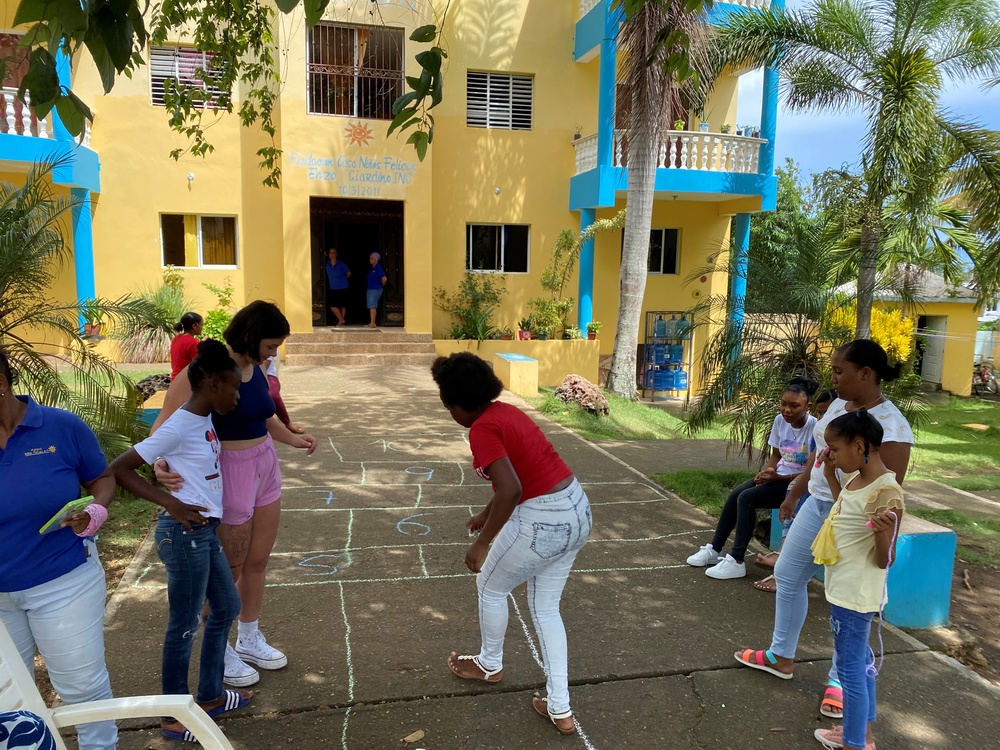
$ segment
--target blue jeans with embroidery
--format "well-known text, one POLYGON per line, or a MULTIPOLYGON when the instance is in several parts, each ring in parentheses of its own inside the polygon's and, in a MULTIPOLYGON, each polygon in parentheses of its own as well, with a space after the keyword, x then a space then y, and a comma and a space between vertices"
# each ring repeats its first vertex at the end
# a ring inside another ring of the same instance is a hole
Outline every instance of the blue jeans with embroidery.
POLYGON ((862 613, 831 604, 830 623, 836 645, 835 658, 844 697, 843 730, 844 746, 851 748, 865 748, 867 724, 876 720, 876 687, 873 669, 873 657, 869 644, 871 625, 874 613, 862 613))
POLYGON ((589 499, 575 479, 568 488, 559 492, 530 499, 518 505, 494 541, 477 578, 482 645, 479 660, 483 668, 492 671, 500 669, 503 663, 503 644, 508 621, 508 597, 518 585, 527 582, 528 607, 534 623, 545 671, 549 714, 556 716, 569 712, 567 637, 559 609, 561 595, 577 554, 587 541, 592 527, 589 499))
POLYGON ((164 695, 189 694, 188 675, 192 645, 198 631, 200 613, 207 599, 210 609, 202 642, 197 702, 210 702, 223 695, 224 657, 231 624, 240 611, 240 599, 234 584, 230 568, 217 536, 218 519, 209 519, 205 526, 188 530, 166 513, 161 513, 155 533, 158 554, 166 567, 169 617, 162 655, 162 691, 164 695))

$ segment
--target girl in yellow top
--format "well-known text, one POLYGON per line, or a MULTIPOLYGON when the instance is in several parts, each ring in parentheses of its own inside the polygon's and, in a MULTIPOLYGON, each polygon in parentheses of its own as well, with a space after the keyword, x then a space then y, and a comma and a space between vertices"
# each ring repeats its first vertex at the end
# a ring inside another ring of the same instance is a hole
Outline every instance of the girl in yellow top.
POLYGON ((884 431, 878 420, 862 409, 833 419, 825 431, 826 448, 821 457, 835 503, 812 547, 816 562, 825 565, 825 592, 831 607, 831 628, 835 639, 837 666, 844 697, 843 725, 829 730, 819 729, 814 734, 824 747, 875 750, 871 727, 876 717, 874 656, 869 646, 872 618, 886 604, 886 571, 894 558, 897 533, 903 513, 903 492, 894 475, 882 462, 879 453, 884 431))

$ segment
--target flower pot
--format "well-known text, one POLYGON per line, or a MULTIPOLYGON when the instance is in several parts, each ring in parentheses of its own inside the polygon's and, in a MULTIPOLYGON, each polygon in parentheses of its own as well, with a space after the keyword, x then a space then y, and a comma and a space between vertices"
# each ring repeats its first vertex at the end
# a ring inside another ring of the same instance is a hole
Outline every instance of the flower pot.
POLYGON ((708 132, 709 130, 709 124, 704 122, 699 124, 699 131, 702 132, 708 132))
POLYGON ((100 336, 102 325, 99 321, 98 323, 84 323, 83 328, 85 338, 96 338, 100 336))
POLYGON ((590 340, 596 340, 597 336, 597 332, 595 331, 588 331, 587 335, 587 339, 590 340))
POLYGON ((537 333, 535 337, 538 340, 548 340, 548 333, 537 333))
POLYGON ((518 340, 529 340, 532 338, 530 330, 518 330, 518 340))

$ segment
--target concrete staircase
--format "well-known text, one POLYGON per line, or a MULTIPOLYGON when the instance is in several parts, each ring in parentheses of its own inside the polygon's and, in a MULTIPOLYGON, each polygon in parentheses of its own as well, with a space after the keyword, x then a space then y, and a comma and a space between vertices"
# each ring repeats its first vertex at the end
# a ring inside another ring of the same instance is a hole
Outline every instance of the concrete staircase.
POLYGON ((317 329, 311 334, 293 334, 286 339, 286 366, 333 366, 430 365, 436 356, 431 334, 409 334, 400 329, 371 329, 350 327, 342 329, 317 329))

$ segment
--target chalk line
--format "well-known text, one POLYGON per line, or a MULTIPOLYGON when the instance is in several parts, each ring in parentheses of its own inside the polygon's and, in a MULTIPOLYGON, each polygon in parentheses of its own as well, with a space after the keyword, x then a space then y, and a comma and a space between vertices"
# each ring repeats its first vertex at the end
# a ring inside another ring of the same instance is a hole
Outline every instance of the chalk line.
POLYGON ((418 549, 419 559, 422 571, 424 578, 429 578, 429 575, 424 557, 423 545, 419 545, 418 549))
MULTIPOLYGON (((338 582, 342 615, 345 628, 345 652, 348 671, 348 698, 350 702, 354 702, 354 692, 355 680, 353 666, 352 653, 350 640, 351 628, 347 615, 346 608, 346 601, 342 583, 338 582)), ((345 732, 346 730, 346 721, 345 723, 345 732)))

